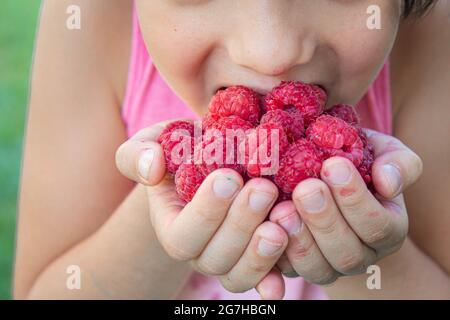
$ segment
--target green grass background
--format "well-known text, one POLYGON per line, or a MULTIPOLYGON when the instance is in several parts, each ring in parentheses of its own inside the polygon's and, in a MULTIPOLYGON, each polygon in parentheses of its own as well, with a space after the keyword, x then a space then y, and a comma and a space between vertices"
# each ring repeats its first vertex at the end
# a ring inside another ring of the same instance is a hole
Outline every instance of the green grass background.
POLYGON ((11 280, 15 238, 16 206, 23 137, 28 94, 28 83, 37 21, 39 12, 40 0, 1 0, 0 5, 0 299, 11 299, 11 280))

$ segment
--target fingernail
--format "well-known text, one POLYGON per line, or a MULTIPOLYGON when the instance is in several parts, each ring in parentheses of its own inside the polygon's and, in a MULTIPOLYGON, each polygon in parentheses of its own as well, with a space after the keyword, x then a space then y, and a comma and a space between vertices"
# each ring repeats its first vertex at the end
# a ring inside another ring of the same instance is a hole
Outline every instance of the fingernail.
POLYGON ((385 164, 387 165, 383 165, 382 170, 388 183, 389 184, 394 195, 398 193, 402 186, 402 182, 400 172, 398 168, 394 165, 390 164, 385 164))
POLYGON ((302 196, 300 196, 299 200, 303 209, 309 213, 316 213, 320 212, 323 208, 325 204, 325 199, 322 190, 318 189, 320 190, 317 190, 302 196))
POLYGON ((342 162, 338 162, 338 163, 333 164, 329 167, 328 172, 329 170, 329 180, 334 184, 341 185, 346 184, 349 180, 351 175, 351 171, 347 164, 346 164, 342 162))
POLYGON ((300 219, 298 216, 297 212, 294 212, 287 217, 278 221, 278 222, 289 235, 296 235, 300 232, 301 226, 302 224, 300 219))
POLYGON ((252 191, 249 197, 249 205, 252 210, 255 211, 259 212, 267 209, 269 205, 273 202, 274 198, 274 195, 266 192, 258 191, 252 191))
POLYGON ((261 239, 258 244, 258 250, 260 255, 265 256, 272 256, 279 252, 282 247, 282 244, 276 244, 268 241, 264 239, 261 239))
POLYGON ((225 199, 230 198, 235 194, 239 187, 239 185, 230 178, 224 177, 217 177, 214 182, 213 185, 213 190, 217 197, 225 199))
POLYGON ((148 149, 144 151, 143 151, 139 159, 138 164, 138 169, 140 176, 146 180, 149 178, 149 174, 151 165, 154 158, 154 150, 152 149, 148 149))

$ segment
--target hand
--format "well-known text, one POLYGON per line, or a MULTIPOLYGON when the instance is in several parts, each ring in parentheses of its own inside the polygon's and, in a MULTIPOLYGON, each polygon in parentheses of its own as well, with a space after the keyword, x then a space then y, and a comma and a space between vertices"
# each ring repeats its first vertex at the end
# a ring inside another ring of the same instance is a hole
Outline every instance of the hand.
POLYGON ((124 175, 133 180, 147 186, 151 221, 158 239, 168 255, 177 260, 189 261, 193 268, 205 274, 218 276, 223 286, 231 292, 243 292, 253 288, 259 283, 271 287, 262 294, 264 298, 281 298, 284 294, 284 282, 279 271, 272 270, 288 243, 288 236, 278 224, 265 220, 278 195, 277 187, 267 179, 252 179, 244 185, 241 176, 235 171, 228 169, 219 169, 210 174, 201 185, 192 201, 186 204, 178 198, 173 179, 165 174, 165 165, 162 147, 156 142, 160 133, 168 122, 164 122, 142 130, 121 146, 116 153, 117 166, 124 175))
POLYGON ((403 190, 418 179, 422 171, 422 162, 418 156, 395 138, 367 129, 369 140, 375 147, 375 160, 372 171, 374 185, 377 193, 373 195, 368 189, 352 163, 346 159, 337 157, 326 160, 323 165, 320 179, 309 179, 301 182, 293 192, 293 201, 285 201, 274 207, 270 215, 270 221, 279 223, 289 235, 289 244, 278 265, 283 274, 290 276, 301 276, 314 284, 330 284, 340 276, 364 273, 369 265, 399 249, 407 235, 408 227, 407 213, 402 194, 403 190))

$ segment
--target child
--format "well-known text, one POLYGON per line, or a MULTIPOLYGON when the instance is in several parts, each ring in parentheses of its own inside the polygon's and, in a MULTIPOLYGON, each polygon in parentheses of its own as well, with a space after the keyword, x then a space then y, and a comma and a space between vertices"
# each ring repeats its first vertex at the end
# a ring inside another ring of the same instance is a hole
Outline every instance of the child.
POLYGON ((15 298, 131 298, 228 299, 253 298, 276 299, 373 298, 450 298, 450 233, 449 120, 450 47, 449 2, 388 0, 365 1, 161 0, 148 1, 96 0, 46 0, 43 5, 34 66, 22 172, 14 290, 15 298), (323 86, 329 95, 328 107, 338 103, 358 104, 357 108, 369 133, 377 155, 372 172, 377 196, 371 195, 352 164, 338 156, 324 162, 321 179, 303 180, 293 192, 293 200, 273 206, 278 191, 268 179, 252 179, 244 185, 241 176, 227 168, 211 173, 186 207, 175 194, 173 181, 165 173, 161 147, 154 141, 166 123, 176 118, 195 118, 205 113, 210 99, 219 88, 240 84, 263 94, 283 80, 298 80, 323 86), (74 3, 81 8, 81 30, 70 30, 65 27, 66 8, 74 3), (366 269, 373 264, 381 279, 381 290, 368 290, 366 269), (368 28, 367 20, 379 18, 380 28, 368 28), (413 148, 420 158, 406 146, 413 148))

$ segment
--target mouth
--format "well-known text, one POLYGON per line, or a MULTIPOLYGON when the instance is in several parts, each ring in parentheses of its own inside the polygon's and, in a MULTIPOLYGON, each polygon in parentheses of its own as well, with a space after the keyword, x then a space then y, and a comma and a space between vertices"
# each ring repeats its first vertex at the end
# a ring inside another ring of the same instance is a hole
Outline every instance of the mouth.
MULTIPOLYGON (((268 93, 282 81, 279 81, 278 83, 271 87, 255 86, 243 84, 223 85, 219 86, 214 92, 215 95, 219 91, 227 89, 228 87, 240 85, 251 89, 262 96, 266 95, 268 93)), ((317 83, 312 83, 304 82, 307 84, 313 85, 318 87, 321 88, 328 96, 328 91, 325 85, 317 83)))
POLYGON ((224 86, 220 86, 220 87, 216 89, 214 93, 216 93, 222 90, 226 90, 228 87, 235 86, 243 86, 251 89, 255 92, 262 96, 266 95, 268 93, 272 90, 272 88, 268 89, 265 88, 248 85, 240 84, 232 84, 234 85, 224 86))

